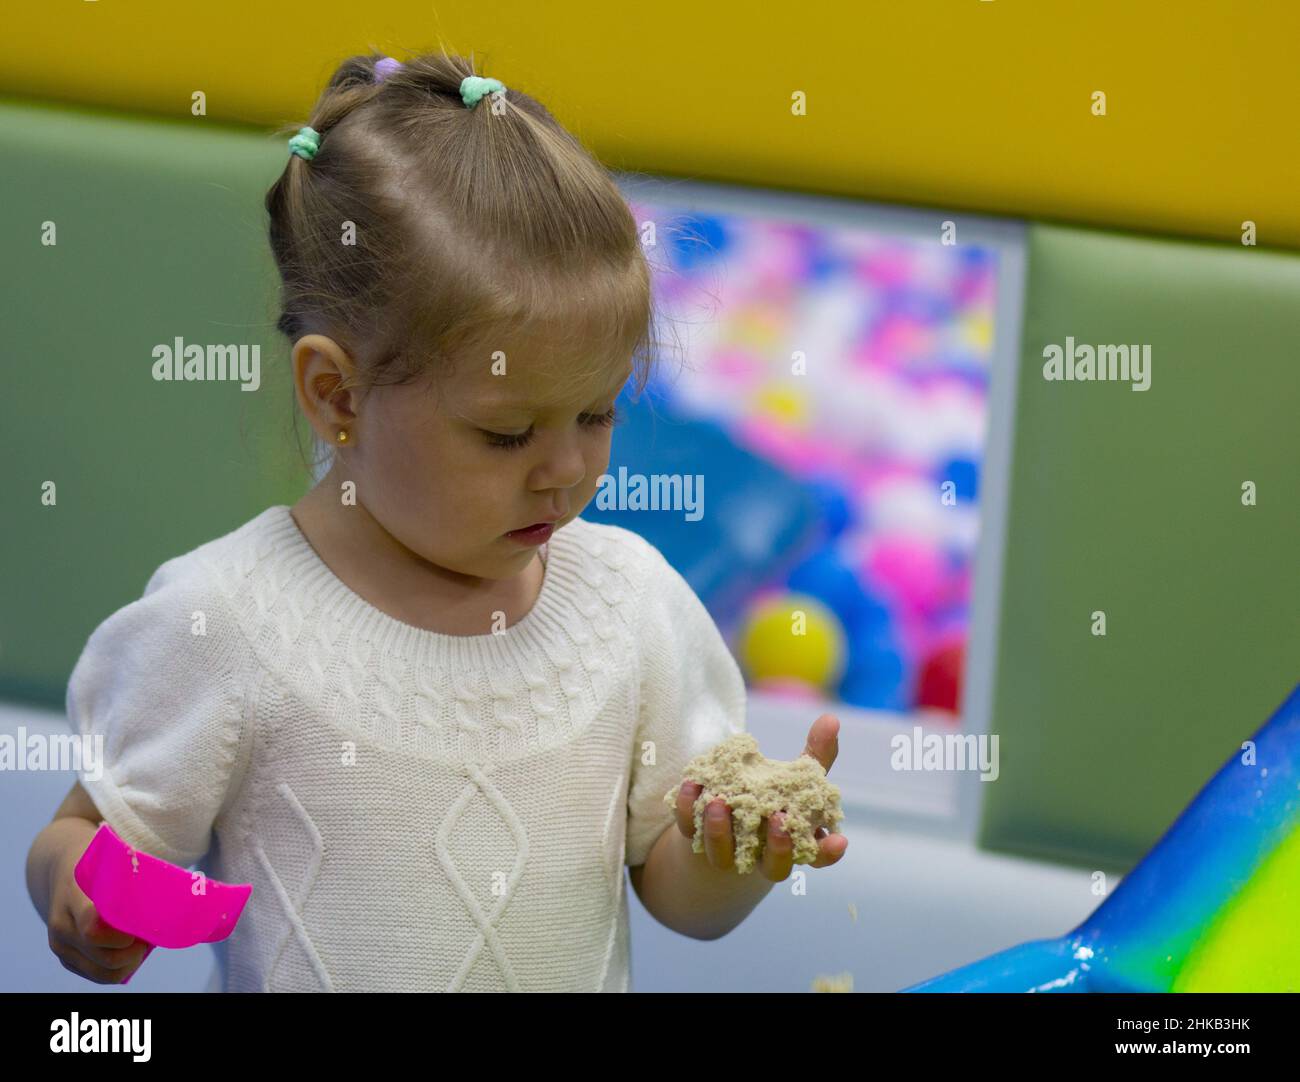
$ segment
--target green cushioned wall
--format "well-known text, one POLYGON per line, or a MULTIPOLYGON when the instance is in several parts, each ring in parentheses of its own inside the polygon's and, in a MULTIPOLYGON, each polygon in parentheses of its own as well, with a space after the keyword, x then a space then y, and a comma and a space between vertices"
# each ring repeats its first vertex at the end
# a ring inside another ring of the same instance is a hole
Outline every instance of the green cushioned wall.
POLYGON ((1024 346, 1020 372, 992 730, 1000 734, 1001 777, 985 787, 980 842, 989 847, 1107 867, 1127 867, 1153 843, 1225 759, 1270 715, 1299 680, 1300 451, 1300 258, 1257 250, 1037 226, 1030 229, 1024 346), (1064 345, 1067 334, 1078 343, 1151 345, 1151 388, 1109 382, 1055 382, 1044 379, 1044 346, 1064 345), (1106 636, 1092 635, 1092 612, 1105 612, 1106 636), (1242 484, 1257 485, 1257 505, 1242 506, 1242 484))
POLYGON ((91 630, 111 612, 139 596, 153 570, 165 560, 232 529, 272 503, 295 501, 309 483, 289 429, 292 407, 286 345, 275 330, 275 272, 263 231, 262 195, 284 163, 284 144, 257 132, 233 130, 198 119, 181 123, 11 101, 0 102, 0 220, 3 231, 3 293, 9 314, 3 346, 6 393, 0 397, 0 446, 5 462, 6 494, 0 574, 0 697, 62 705, 68 675, 91 630), (248 393, 236 383, 154 381, 154 347, 180 337, 187 343, 260 346, 261 387, 248 393), (42 485, 56 483, 57 505, 42 506, 42 485), (42 245, 44 222, 56 224, 57 245, 42 245))

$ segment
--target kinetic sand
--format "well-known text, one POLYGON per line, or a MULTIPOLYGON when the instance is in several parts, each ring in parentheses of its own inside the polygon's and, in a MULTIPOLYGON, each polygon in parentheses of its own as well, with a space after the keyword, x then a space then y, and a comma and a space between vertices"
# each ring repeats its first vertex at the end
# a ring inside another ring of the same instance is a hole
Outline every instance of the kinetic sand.
MULTIPOLYGON (((738 875, 751 872, 761 855, 762 843, 759 833, 763 818, 783 810, 786 814, 784 828, 792 838, 794 863, 810 864, 820 855, 815 830, 823 825, 833 833, 843 816, 838 788, 827 780, 825 771, 815 758, 805 754, 790 762, 765 759, 751 733, 738 733, 689 762, 682 777, 704 787, 694 805, 693 852, 703 853, 703 815, 709 801, 722 797, 731 809, 735 840, 734 863, 738 875)), ((680 783, 665 795, 665 803, 675 809, 680 783)))

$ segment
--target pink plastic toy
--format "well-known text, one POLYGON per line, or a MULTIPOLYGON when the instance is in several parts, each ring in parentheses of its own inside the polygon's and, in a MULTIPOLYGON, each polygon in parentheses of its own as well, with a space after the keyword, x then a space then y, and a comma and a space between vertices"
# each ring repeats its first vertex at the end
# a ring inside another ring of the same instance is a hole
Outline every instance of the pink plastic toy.
POLYGON ((149 944, 145 959, 155 947, 181 948, 223 940, 233 932, 252 889, 251 884, 232 885, 207 878, 203 894, 194 893, 195 873, 131 847, 103 822, 73 871, 76 883, 92 902, 106 923, 149 944))

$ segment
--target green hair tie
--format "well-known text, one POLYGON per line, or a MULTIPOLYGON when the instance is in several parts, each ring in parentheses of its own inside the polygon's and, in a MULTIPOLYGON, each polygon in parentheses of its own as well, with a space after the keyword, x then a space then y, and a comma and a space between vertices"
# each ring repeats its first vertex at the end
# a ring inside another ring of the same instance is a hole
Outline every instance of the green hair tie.
POLYGON ((289 141, 289 148, 291 153, 309 161, 313 159, 319 149, 320 135, 315 130, 308 126, 303 126, 289 141))
POLYGON ((506 90, 504 84, 493 78, 487 78, 471 75, 464 78, 460 85, 460 94, 466 107, 473 108, 486 94, 506 90))

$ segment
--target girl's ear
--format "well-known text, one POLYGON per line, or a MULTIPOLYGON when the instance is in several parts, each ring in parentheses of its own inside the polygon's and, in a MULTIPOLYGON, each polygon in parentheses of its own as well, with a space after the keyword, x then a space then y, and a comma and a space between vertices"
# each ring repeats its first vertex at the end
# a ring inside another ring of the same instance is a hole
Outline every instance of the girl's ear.
POLYGON ((298 340, 293 347, 292 362, 295 389, 300 406, 315 430, 331 443, 338 429, 350 427, 356 420, 356 409, 359 399, 358 373, 350 356, 336 341, 324 335, 308 334, 298 340))

